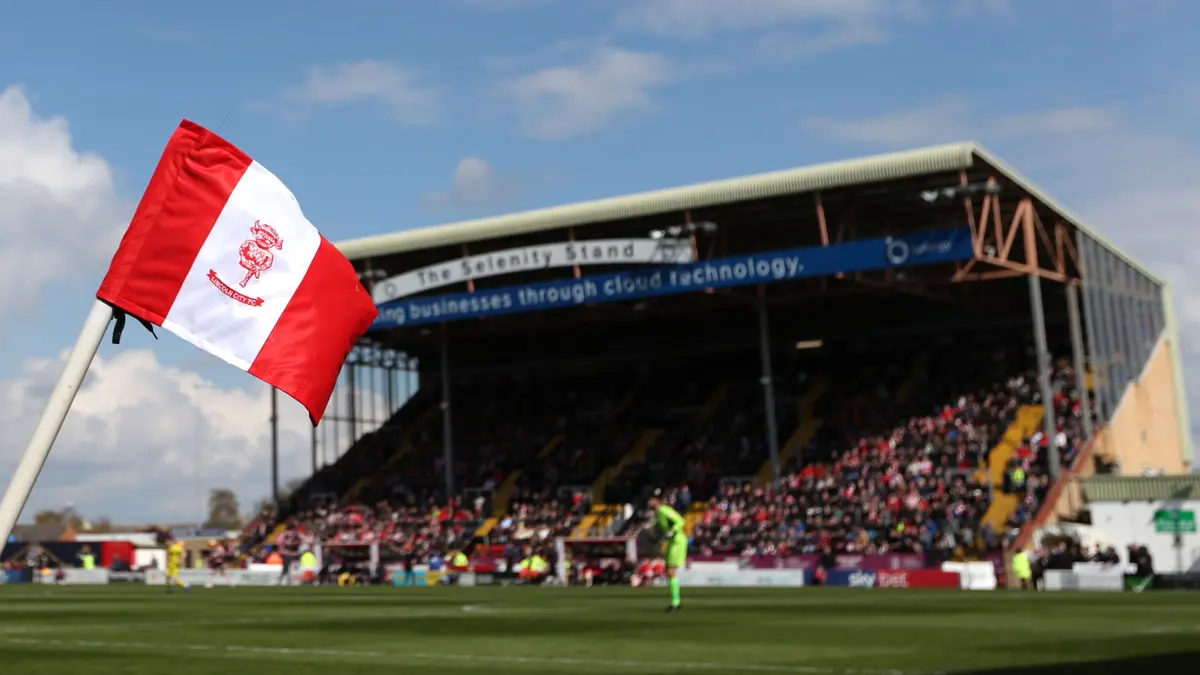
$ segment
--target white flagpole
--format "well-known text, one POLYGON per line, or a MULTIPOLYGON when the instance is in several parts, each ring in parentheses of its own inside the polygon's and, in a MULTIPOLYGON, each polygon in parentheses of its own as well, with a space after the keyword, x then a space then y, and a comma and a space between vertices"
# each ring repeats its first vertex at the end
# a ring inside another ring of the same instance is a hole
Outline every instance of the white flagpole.
POLYGON ((0 549, 6 543, 26 503, 100 344, 104 338, 113 315, 111 307, 96 299, 87 317, 77 340, 66 362, 64 370, 48 401, 33 435, 0 503, 0 549))

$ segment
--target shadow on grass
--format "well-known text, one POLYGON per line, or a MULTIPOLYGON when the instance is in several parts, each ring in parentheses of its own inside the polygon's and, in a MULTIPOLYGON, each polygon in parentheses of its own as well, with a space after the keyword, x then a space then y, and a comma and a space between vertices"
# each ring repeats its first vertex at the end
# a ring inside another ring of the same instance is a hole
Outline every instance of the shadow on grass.
POLYGON ((1019 666, 989 669, 958 671, 955 675, 1154 675, 1181 672, 1197 672, 1197 664, 1200 664, 1200 650, 1177 653, 1117 658, 1105 660, 1078 662, 1069 662, 1030 666, 1019 666))

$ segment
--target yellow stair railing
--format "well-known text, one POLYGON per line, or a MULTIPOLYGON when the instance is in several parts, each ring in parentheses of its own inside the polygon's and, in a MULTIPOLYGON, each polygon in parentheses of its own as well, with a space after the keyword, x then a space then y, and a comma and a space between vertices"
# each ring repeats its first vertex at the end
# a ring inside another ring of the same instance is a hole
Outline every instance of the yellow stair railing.
POLYGON ((643 432, 635 442, 631 448, 621 459, 618 463, 603 470, 592 485, 593 502, 598 504, 603 502, 608 485, 628 466, 644 462, 648 451, 666 432, 662 429, 648 429, 643 432))
POLYGON ((493 506, 492 513, 494 516, 501 517, 507 514, 510 504, 512 493, 517 483, 523 474, 523 471, 518 469, 509 473, 495 490, 493 494, 493 506))
POLYGON ((588 534, 602 515, 606 507, 602 504, 595 504, 589 512, 584 517, 572 532, 572 538, 586 538, 588 534))
POLYGON ((249 551, 238 556, 238 563, 244 562, 264 546, 269 543, 273 543, 281 534, 287 530, 287 522, 280 523, 261 541, 249 551))
MULTIPOLYGON (((811 385, 797 402, 798 417, 801 421, 779 451, 779 459, 781 467, 786 465, 806 443, 812 440, 822 425, 822 420, 815 417, 814 410, 816 404, 824 394, 828 387, 828 380, 823 376, 816 377, 811 385)), ((761 467, 756 476, 754 482, 757 486, 767 487, 772 481, 772 466, 769 458, 761 467)))
POLYGON ((565 441, 566 437, 563 433, 559 433, 549 440, 543 448, 539 452, 537 456, 538 459, 546 459, 565 441))
POLYGON ((695 528, 708 510, 708 503, 693 503, 684 515, 685 521, 685 534, 690 538, 694 533, 695 528))
POLYGON ((1009 519, 1015 512, 1021 500, 1017 495, 1004 493, 1001 489, 1008 464, 1018 447, 1023 441, 1035 434, 1043 420, 1044 411, 1042 405, 1026 405, 1019 408, 1015 417, 996 446, 991 449, 988 454, 987 477, 995 487, 993 499, 982 519, 983 524, 992 527, 993 531, 999 533, 1003 532, 1009 519))
POLYGON ((386 461, 382 470, 377 470, 359 480, 343 497, 341 501, 342 504, 350 504, 358 502, 362 492, 371 487, 386 474, 386 470, 395 466, 412 451, 415 434, 429 421, 439 413, 440 409, 439 405, 434 405, 422 412, 402 435, 395 451, 386 461))
POLYGON ((496 516, 492 516, 485 520, 475 532, 475 537, 486 537, 499 522, 500 518, 496 516))
POLYGON ((598 511, 598 517, 591 527, 583 536, 588 537, 593 536, 594 532, 597 536, 606 536, 608 530, 617 517, 622 513, 623 506, 619 505, 600 505, 598 511))
POLYGON ((630 408, 637 399, 642 389, 642 385, 640 381, 634 384, 629 390, 612 408, 609 413, 608 417, 610 421, 618 419, 630 408))
POLYGON ((928 372, 929 364, 929 357, 920 357, 913 364, 912 370, 898 388, 895 394, 894 399, 896 403, 901 405, 905 403, 912 394, 928 372))
POLYGON ((733 385, 729 383, 723 383, 714 390, 698 412, 694 423, 697 427, 701 426, 707 422, 720 408, 726 401, 733 389, 733 385))

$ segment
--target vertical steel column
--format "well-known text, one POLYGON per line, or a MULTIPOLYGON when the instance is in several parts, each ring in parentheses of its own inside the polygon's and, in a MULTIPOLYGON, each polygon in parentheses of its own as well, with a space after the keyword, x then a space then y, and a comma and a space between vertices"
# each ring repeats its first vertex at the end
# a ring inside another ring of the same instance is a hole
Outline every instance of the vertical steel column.
POLYGON ((278 390, 272 386, 271 391, 271 465, 272 497, 275 504, 279 503, 280 497, 279 474, 279 439, 278 416, 278 390))
POLYGON ((1078 290, 1075 284, 1069 283, 1066 286, 1068 315, 1073 361, 1073 366, 1075 371, 1076 387, 1080 400, 1085 441, 1090 441, 1094 436, 1093 422, 1091 414, 1090 395, 1086 387, 1085 358, 1079 307, 1078 290))
POLYGON ((452 430, 451 395, 450 389, 451 383, 449 370, 448 327, 444 322, 442 326, 441 357, 440 361, 442 393, 441 407, 443 418, 443 455, 447 503, 454 498, 454 476, 452 430))
POLYGON ((1092 255, 1092 240, 1081 233, 1077 233, 1076 242, 1079 253, 1082 276, 1081 283, 1083 293, 1084 317, 1086 324, 1088 348, 1088 363, 1092 372, 1094 386, 1092 392, 1096 405, 1096 412, 1102 425, 1108 420, 1108 407, 1104 396, 1102 383, 1105 376, 1105 368, 1103 358, 1103 339, 1097 318, 1099 307, 1095 282, 1095 264, 1092 255))
POLYGON ((1055 442, 1056 428, 1051 380, 1051 367, 1046 330, 1040 277, 1032 274, 1028 276, 1032 318, 1033 322, 1039 386, 1044 409, 1043 432, 1046 437, 1049 454, 1048 458, 1052 478, 1057 482, 1061 471, 1059 450, 1055 442))
POLYGON ((779 451, 779 438, 777 426, 775 394, 773 384, 773 370, 772 366, 768 314, 765 299, 765 290, 761 285, 758 290, 758 299, 757 308, 761 362, 762 366, 760 381, 763 387, 767 439, 773 484, 781 480, 781 469, 779 451))
POLYGON ((385 387, 386 413, 385 418, 388 422, 396 411, 395 400, 395 386, 396 368, 390 365, 385 368, 385 374, 386 380, 385 387))
POLYGON ((311 452, 312 472, 314 475, 319 471, 318 460, 318 432, 317 427, 313 427, 311 437, 311 452))
POLYGON ((340 431, 342 419, 339 413, 339 401, 338 390, 343 376, 344 366, 335 380, 335 387, 332 395, 333 411, 331 430, 332 436, 332 444, 327 444, 325 450, 328 457, 332 457, 335 463, 339 457, 340 439, 340 431))
POLYGON ((357 431, 358 412, 357 397, 357 380, 358 360, 361 356, 361 350, 356 350, 357 354, 352 352, 351 360, 347 362, 348 370, 347 376, 348 384, 348 410, 349 438, 347 449, 354 446, 358 438, 357 431))

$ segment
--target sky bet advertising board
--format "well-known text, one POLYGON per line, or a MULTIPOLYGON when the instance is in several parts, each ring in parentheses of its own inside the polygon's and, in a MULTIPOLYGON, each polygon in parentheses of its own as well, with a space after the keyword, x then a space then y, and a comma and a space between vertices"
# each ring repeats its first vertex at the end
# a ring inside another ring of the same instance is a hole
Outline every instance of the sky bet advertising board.
POLYGON ((379 304, 380 314, 371 329, 379 329, 453 321, 516 313, 679 294, 710 288, 728 288, 883 269, 968 260, 975 255, 968 227, 919 234, 750 254, 695 262, 650 265, 631 271, 590 275, 469 292, 420 297, 404 297, 379 304))

